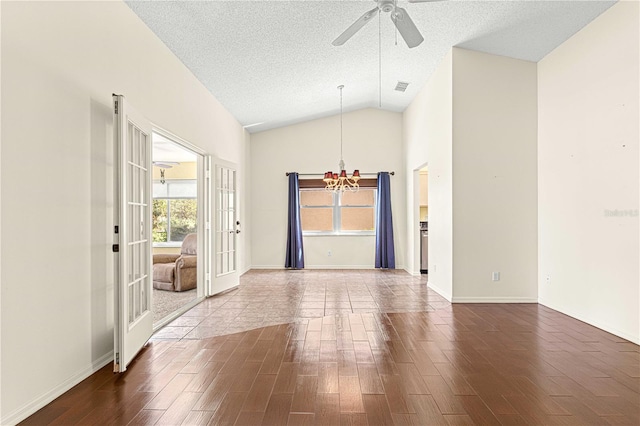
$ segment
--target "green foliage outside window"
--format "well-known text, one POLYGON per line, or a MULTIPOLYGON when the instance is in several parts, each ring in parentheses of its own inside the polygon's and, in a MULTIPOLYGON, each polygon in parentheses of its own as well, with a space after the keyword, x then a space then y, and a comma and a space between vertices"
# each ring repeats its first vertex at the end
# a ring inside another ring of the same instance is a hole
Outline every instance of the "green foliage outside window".
POLYGON ((152 228, 153 242, 167 242, 167 226, 168 200, 164 199, 153 199, 152 222, 152 228))
POLYGON ((182 242, 187 234, 196 232, 197 212, 197 199, 174 199, 170 201, 170 233, 169 240, 182 242))
POLYGON ((196 232, 197 220, 197 199, 153 199, 152 222, 153 242, 181 242, 187 234, 196 232))

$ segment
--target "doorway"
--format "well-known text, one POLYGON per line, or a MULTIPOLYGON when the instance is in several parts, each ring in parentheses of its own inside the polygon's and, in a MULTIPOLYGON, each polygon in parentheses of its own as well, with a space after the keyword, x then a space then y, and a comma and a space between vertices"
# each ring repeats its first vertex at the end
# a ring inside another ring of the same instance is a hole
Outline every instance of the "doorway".
POLYGON ((204 155, 195 151, 184 142, 165 132, 154 129, 152 136, 152 237, 153 273, 152 306, 154 330, 157 330, 192 307, 204 298, 204 262, 203 243, 205 239, 203 221, 205 207, 203 181, 204 155))
POLYGON ((428 195, 428 170, 427 166, 425 166, 419 170, 419 218, 420 240, 420 274, 428 274, 428 195))
POLYGON ((410 245, 413 252, 411 268, 412 275, 428 274, 428 231, 429 209, 429 173, 428 166, 426 163, 421 166, 413 170, 413 189, 412 193, 413 197, 413 202, 411 208, 410 233, 409 231, 410 245))

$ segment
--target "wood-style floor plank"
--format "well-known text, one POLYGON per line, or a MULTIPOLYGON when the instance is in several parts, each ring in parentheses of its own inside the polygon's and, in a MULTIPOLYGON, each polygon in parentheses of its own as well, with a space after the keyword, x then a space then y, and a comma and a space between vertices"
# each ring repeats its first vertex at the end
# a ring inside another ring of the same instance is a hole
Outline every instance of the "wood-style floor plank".
POLYGON ((315 421, 316 425, 327 426, 334 426, 340 423, 340 395, 337 393, 326 393, 322 394, 318 394, 316 404, 315 421))
POLYGON ((193 393, 183 393, 178 396, 166 410, 156 423, 156 425, 178 425, 182 423, 190 413, 192 408, 196 401, 200 398, 201 394, 193 393))
POLYGON ((313 426, 315 423, 315 413, 290 413, 288 419, 287 426, 313 426))
POLYGON ((144 409, 139 412, 137 416, 132 419, 128 424, 130 426, 143 426, 152 425, 156 423, 163 414, 164 416, 164 410, 148 410, 144 409))
POLYGON ((339 376, 339 390, 340 412, 364 412, 364 407, 362 399, 362 395, 360 387, 358 376, 339 376))
POLYGON ((374 363, 358 363, 357 366, 361 392, 364 394, 384 394, 384 388, 376 366, 374 363))
POLYGON ((310 413, 314 413, 318 386, 318 376, 305 376, 302 375, 298 376, 291 406, 291 412, 310 413))
POLYGON ((425 280, 402 273, 373 271, 305 271, 298 275, 275 271, 250 272, 237 291, 209 299, 184 315, 201 318, 197 323, 209 328, 228 316, 240 324, 252 323, 258 315, 287 318, 285 322, 202 339, 151 340, 122 375, 114 375, 108 365, 25 420, 23 425, 180 425, 359 425, 368 426, 391 425, 640 425, 640 347, 537 304, 450 304, 424 286, 425 280), (314 311, 335 312, 343 309, 349 312, 313 317, 314 311), (399 312, 404 307, 414 312, 399 312), (384 313, 385 307, 395 312, 384 313))
POLYGON ((209 425, 224 426, 230 426, 234 425, 240 413, 247 396, 249 392, 230 392, 225 395, 225 397, 209 423, 209 425))
POLYGON ((318 377, 318 384, 317 393, 339 393, 338 367, 337 363, 319 363, 318 368, 319 368, 318 377))
POLYGON ((264 426, 277 426, 286 425, 288 422, 293 395, 291 394, 274 394, 270 399, 261 424, 264 426))
POLYGON ((267 375, 259 374, 251 388, 245 400, 242 411, 253 412, 263 412, 265 411, 276 380, 276 375, 267 375))
POLYGON ((394 423, 385 396, 380 394, 367 394, 362 396, 368 423, 371 425, 393 425, 394 423))
POLYGON ((190 411, 186 418, 182 421, 181 425, 186 426, 201 426, 208 425, 210 421, 214 414, 214 412, 208 411, 190 411))

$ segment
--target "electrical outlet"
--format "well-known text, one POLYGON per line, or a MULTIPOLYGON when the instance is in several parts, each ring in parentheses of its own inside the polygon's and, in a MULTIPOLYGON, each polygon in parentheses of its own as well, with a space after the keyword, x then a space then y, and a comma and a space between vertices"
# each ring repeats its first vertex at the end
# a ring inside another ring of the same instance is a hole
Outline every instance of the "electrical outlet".
POLYGON ((551 277, 550 275, 546 275, 545 280, 546 284, 550 284, 551 282, 551 277))
POLYGON ((332 255, 332 251, 330 250, 328 250, 327 255, 329 257, 333 256, 332 255))
POLYGON ((492 281, 500 281, 500 272, 492 272, 492 281))

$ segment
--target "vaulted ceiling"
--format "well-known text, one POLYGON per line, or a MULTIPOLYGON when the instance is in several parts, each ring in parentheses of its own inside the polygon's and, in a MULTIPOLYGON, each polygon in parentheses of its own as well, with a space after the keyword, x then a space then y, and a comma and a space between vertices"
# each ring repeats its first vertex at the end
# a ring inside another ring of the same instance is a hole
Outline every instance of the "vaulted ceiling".
POLYGON ((237 119, 251 133, 337 113, 340 107, 338 85, 344 84, 344 111, 376 106, 391 111, 404 111, 449 50, 454 46, 531 61, 538 61, 612 5, 616 1, 506 1, 470 1, 451 0, 439 2, 409 3, 400 0, 397 5, 406 9, 425 39, 420 45, 410 49, 396 30, 388 12, 375 17, 342 46, 333 46, 332 41, 367 11, 377 6, 373 0, 347 1, 241 1, 127 1, 128 5, 237 119), (399 80, 410 84, 405 92, 394 91, 399 80))

